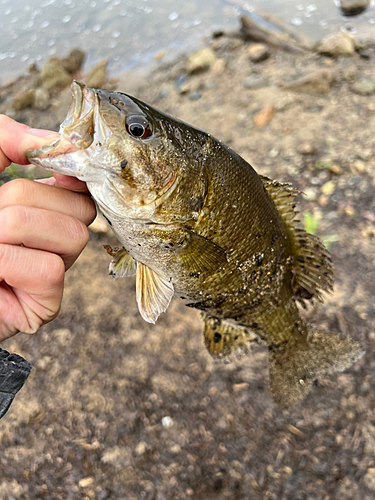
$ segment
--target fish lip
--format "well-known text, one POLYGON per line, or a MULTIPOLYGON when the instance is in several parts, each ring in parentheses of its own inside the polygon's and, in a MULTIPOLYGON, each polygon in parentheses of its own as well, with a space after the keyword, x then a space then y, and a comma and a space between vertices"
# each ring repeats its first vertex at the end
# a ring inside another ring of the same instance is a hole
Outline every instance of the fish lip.
POLYGON ((82 111, 84 99, 83 92, 85 88, 85 85, 75 80, 74 80, 71 86, 72 94, 72 101, 66 117, 60 126, 60 138, 54 140, 51 144, 40 148, 27 150, 26 155, 27 159, 32 163, 50 157, 74 151, 78 149, 68 138, 64 137, 64 128, 74 125, 80 118, 82 111))

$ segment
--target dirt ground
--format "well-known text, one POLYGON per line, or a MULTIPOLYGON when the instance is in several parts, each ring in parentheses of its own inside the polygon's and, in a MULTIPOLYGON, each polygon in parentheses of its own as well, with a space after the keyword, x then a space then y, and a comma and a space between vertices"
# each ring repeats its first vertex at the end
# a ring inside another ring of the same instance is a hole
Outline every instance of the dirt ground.
MULTIPOLYGON (((217 58, 209 70, 191 75, 186 72, 186 58, 164 65, 147 77, 141 72, 123 76, 116 87, 140 98, 168 113, 212 133, 248 160, 260 174, 291 183, 308 196, 300 198, 301 221, 329 243, 336 272, 334 293, 327 295, 325 303, 304 313, 311 322, 329 330, 349 334, 365 346, 367 354, 348 371, 322 380, 303 403, 289 410, 279 410, 272 401, 268 390, 267 351, 257 346, 248 357, 227 364, 214 362, 204 348, 200 312, 186 308, 176 298, 154 326, 143 322, 136 307, 134 278, 113 281, 108 275, 109 257, 101 245, 117 243, 110 232, 92 232, 90 242, 74 267, 67 273, 65 294, 60 316, 32 337, 20 335, 1 344, 3 348, 21 354, 35 366, 31 376, 0 425, 0 499, 74 500, 79 499, 134 500, 266 500, 372 500, 375 495, 375 266, 375 94, 362 95, 357 84, 375 80, 375 48, 370 46, 365 55, 331 59, 310 52, 300 56, 271 48, 269 58, 256 64, 249 60, 249 44, 232 38, 220 37, 209 42, 217 58), (288 90, 287 86, 306 74, 315 73, 315 82, 329 74, 330 87, 288 90)), ((7 99, 0 102, 0 110, 31 126, 56 128, 67 112, 70 92, 66 88, 46 112, 26 109, 14 113, 7 99)))

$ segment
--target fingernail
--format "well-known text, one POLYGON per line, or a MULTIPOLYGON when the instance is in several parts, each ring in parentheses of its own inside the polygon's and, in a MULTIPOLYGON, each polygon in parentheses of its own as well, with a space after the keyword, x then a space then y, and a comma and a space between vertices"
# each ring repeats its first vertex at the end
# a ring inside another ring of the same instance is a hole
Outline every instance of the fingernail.
POLYGON ((34 136, 41 137, 45 138, 52 137, 59 135, 58 133, 48 130, 39 129, 29 128, 28 131, 28 133, 34 136))

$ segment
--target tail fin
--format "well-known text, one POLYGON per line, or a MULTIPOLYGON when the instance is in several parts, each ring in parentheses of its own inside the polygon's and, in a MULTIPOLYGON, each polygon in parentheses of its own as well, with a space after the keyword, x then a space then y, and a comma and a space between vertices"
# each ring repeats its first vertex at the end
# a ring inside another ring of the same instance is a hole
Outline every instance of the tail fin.
POLYGON ((298 403, 309 393, 315 380, 323 375, 342 371, 348 368, 364 354, 363 348, 353 340, 340 335, 326 332, 307 324, 308 332, 307 338, 291 347, 280 347, 270 351, 270 388, 273 399, 280 407, 288 407, 298 403))

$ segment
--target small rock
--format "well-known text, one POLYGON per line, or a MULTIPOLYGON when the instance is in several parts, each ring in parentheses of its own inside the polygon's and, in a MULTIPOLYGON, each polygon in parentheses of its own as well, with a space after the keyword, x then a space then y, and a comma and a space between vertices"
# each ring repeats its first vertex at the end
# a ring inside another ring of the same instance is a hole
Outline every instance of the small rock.
POLYGON ((357 15, 364 11, 364 10, 370 6, 371 2, 371 0, 340 0, 340 5, 341 9, 345 15, 350 16, 357 15))
POLYGON ((359 52, 360 57, 366 60, 369 60, 371 57, 371 52, 367 49, 362 49, 358 50, 357 48, 358 54, 359 52))
POLYGON ((35 91, 34 89, 30 89, 30 90, 20 92, 15 95, 13 101, 13 106, 14 110, 21 110, 33 106, 34 100, 35 91))
POLYGON ((63 64, 60 59, 56 58, 51 58, 46 63, 41 70, 40 77, 44 87, 49 91, 59 91, 70 84, 72 81, 72 76, 64 69, 63 64))
POLYGON ((267 126, 271 121, 273 117, 275 112, 275 108, 272 106, 266 106, 254 116, 254 124, 259 128, 263 128, 267 126))
POLYGON ((102 463, 107 463, 113 465, 118 468, 124 468, 130 466, 132 462, 132 453, 130 448, 126 447, 114 446, 114 447, 106 450, 101 458, 102 463))
POLYGON ((301 144, 297 147, 297 152, 303 155, 311 155, 315 153, 316 152, 316 148, 314 144, 306 142, 301 144))
POLYGON ((173 445, 170 449, 170 452, 174 454, 179 454, 181 451, 181 447, 178 445, 177 444, 173 445))
POLYGON ((369 472, 367 472, 364 477, 363 480, 366 487, 372 490, 375 490, 375 473, 369 472))
POLYGON ((303 192, 307 201, 312 201, 316 200, 317 196, 316 190, 312 187, 307 187, 305 188, 304 188, 303 192))
POLYGON ((173 426, 173 421, 171 417, 170 416, 166 416, 161 419, 162 426, 165 428, 169 428, 173 426))
POLYGON ((360 173, 364 173, 367 171, 367 167, 366 164, 359 160, 358 160, 353 163, 353 168, 356 172, 360 173))
POLYGON ((330 69, 317 69, 301 77, 296 79, 293 83, 286 85, 282 85, 285 89, 314 95, 315 94, 324 93, 328 92, 335 81, 336 77, 334 71, 330 69))
POLYGON ((319 43, 317 45, 316 49, 318 53, 330 56, 336 58, 342 56, 350 56, 354 54, 356 47, 356 45, 354 37, 348 33, 344 32, 332 35, 331 35, 324 39, 319 43))
POLYGON ((92 69, 87 78, 87 86, 94 88, 102 88, 108 80, 108 74, 107 69, 108 61, 109 60, 105 59, 92 69))
POLYGON ((248 51, 250 59, 252 62, 257 63, 263 61, 269 57, 269 50, 267 46, 263 44, 259 43, 255 44, 253 44, 249 47, 248 51))
POLYGON ((72 74, 77 72, 81 67, 83 63, 85 57, 85 53, 82 51, 78 49, 74 49, 69 53, 68 57, 61 59, 61 63, 64 69, 68 72, 72 74))
POLYGON ((212 68, 212 72, 217 75, 219 75, 223 74, 226 68, 226 63, 224 59, 218 59, 213 63, 212 68))
POLYGON ((135 453, 139 456, 143 455, 145 452, 147 448, 147 443, 143 441, 139 442, 135 449, 135 453))
POLYGON ((190 94, 189 99, 193 101, 199 100, 201 97, 201 93, 199 91, 195 91, 190 94))
POLYGON ((329 196, 335 191, 335 183, 332 181, 328 181, 321 187, 321 191, 324 195, 329 196))
POLYGON ((34 108, 35 108, 41 111, 45 111, 47 109, 51 106, 51 97, 49 91, 44 87, 40 87, 35 90, 34 103, 34 108))
POLYGON ((181 85, 179 89, 179 93, 182 95, 189 93, 192 89, 192 88, 190 83, 186 83, 182 85, 181 85))
POLYGON ((160 60, 166 55, 166 51, 162 50, 158 52, 154 58, 155 61, 159 61, 160 60))
POLYGON ((88 477, 81 479, 78 483, 79 487, 84 488, 85 488, 93 484, 94 482, 94 477, 88 477))
POLYGON ((188 73, 192 74, 201 72, 206 70, 210 68, 216 60, 216 57, 212 49, 208 48, 205 48, 189 57, 187 65, 187 69, 188 73))
POLYGON ((353 217, 355 215, 355 211, 353 207, 348 205, 348 206, 345 207, 345 212, 348 216, 353 217))
POLYGON ((242 84, 245 89, 257 89, 262 87, 267 86, 268 83, 266 79, 259 75, 254 75, 247 77, 243 80, 242 79, 242 84))
POLYGON ((360 95, 365 96, 371 95, 375 93, 375 80, 370 80, 364 79, 356 82, 351 86, 351 90, 355 93, 360 95))
POLYGON ((324 195, 321 195, 318 200, 320 206, 324 207, 327 206, 329 201, 328 196, 324 195))
POLYGON ((343 170, 339 165, 335 164, 331 164, 333 165, 329 166, 329 171, 336 175, 341 175, 343 172, 343 170))

